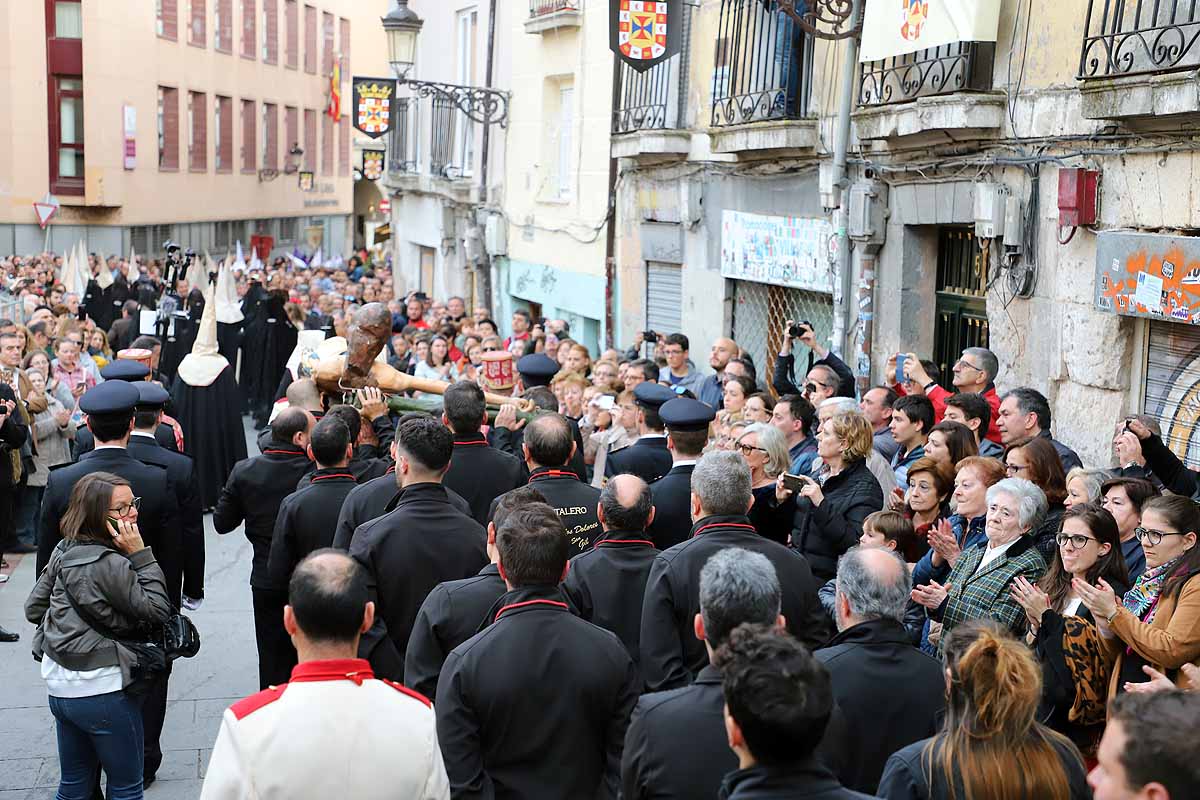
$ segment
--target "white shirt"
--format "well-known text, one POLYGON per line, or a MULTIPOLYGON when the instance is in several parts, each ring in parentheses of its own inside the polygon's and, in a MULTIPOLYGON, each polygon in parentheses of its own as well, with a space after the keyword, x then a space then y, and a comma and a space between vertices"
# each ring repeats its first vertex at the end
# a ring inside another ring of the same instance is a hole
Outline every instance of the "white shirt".
POLYGON ((1010 542, 1000 545, 994 547, 989 545, 985 550, 985 553, 975 574, 981 571, 989 564, 1005 555, 1008 549, 1009 549, 1020 540, 1020 536, 1010 542))
POLYGON ((1067 602, 1063 609, 1062 614, 1064 616, 1076 616, 1082 601, 1080 597, 1072 597, 1067 602))
POLYGON ((692 466, 698 464, 698 459, 685 459, 683 460, 678 460, 673 462, 672 468, 676 467, 685 466, 692 466))
POLYGON ((64 698, 83 698, 121 691, 123 687, 123 680, 120 666, 115 665, 80 671, 68 669, 56 663, 48 654, 43 654, 41 665, 41 676, 46 682, 49 696, 64 698))

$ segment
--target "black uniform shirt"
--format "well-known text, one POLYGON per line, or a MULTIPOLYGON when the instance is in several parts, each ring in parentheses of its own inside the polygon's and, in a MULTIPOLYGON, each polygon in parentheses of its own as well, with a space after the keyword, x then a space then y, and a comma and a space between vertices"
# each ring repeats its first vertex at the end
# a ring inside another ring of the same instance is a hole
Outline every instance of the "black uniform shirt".
MULTIPOLYGON (((344 550, 349 549, 355 530, 360 526, 383 515, 393 508, 402 492, 396 482, 394 463, 381 477, 372 479, 355 487, 350 491, 342 505, 338 518, 332 546, 344 550)), ((447 487, 447 494, 452 506, 467 516, 471 516, 471 510, 465 499, 447 487)))
POLYGON ((658 554, 652 566, 645 590, 640 644, 642 669, 649 692, 687 685, 709 661, 705 645, 694 637, 694 617, 699 611, 699 576, 704 565, 713 554, 728 547, 739 547, 765 555, 774 565, 782 590, 781 612, 786 618, 788 631, 811 649, 822 646, 827 638, 829 622, 817 598, 817 585, 805 558, 789 548, 760 536, 744 515, 707 517, 694 524, 691 538, 658 554))
POLYGON ((467 500, 472 510, 473 519, 485 526, 489 518, 489 509, 493 500, 512 489, 525 484, 527 477, 526 465, 518 458, 489 446, 482 434, 476 433, 471 435, 455 436, 454 448, 450 466, 443 480, 444 485, 458 493, 467 500))
POLYGON ((619 474, 628 473, 637 475, 649 484, 656 482, 668 473, 672 467, 672 456, 667 447, 665 434, 652 434, 641 437, 628 447, 610 453, 605 462, 605 477, 612 477, 619 474))
POLYGON ((659 552, 642 532, 606 531, 591 549, 571 559, 569 569, 562 586, 580 617, 616 634, 625 646, 635 664, 639 663, 639 648, 643 594, 652 563, 659 552))
POLYGON ((453 796, 509 798, 614 798, 618 795, 621 752, 630 715, 641 685, 631 660, 616 636, 573 615, 557 586, 530 586, 507 592, 493 624, 452 651, 440 675, 435 705, 439 740, 453 796))
MULTIPOLYGON (((95 440, 91 430, 80 424, 76 432, 76 437, 72 444, 73 460, 78 461, 81 456, 95 450, 95 440)), ((154 438, 161 447, 172 452, 179 452, 174 430, 171 426, 165 423, 160 423, 154 432, 154 438)))
POLYGON ((250 583, 253 588, 264 589, 274 588, 270 580, 268 568, 271 541, 280 506, 284 499, 294 491, 300 476, 307 472, 310 463, 305 452, 294 445, 274 442, 259 455, 250 457, 235 464, 214 511, 213 522, 216 531, 221 534, 230 532, 244 521, 246 536, 253 546, 253 563, 250 583))
MULTIPOLYGON (((555 509, 565 529, 571 546, 570 555, 574 556, 588 551, 601 533, 598 517, 600 490, 580 481, 574 473, 563 469, 539 467, 531 473, 528 483, 536 487, 545 498, 547 503, 555 509)), ((497 497, 492 501, 486 520, 491 522, 499 501, 497 497)))
POLYGON ((664 550, 688 539, 692 528, 690 479, 695 465, 693 464, 674 465, 667 474, 651 486, 653 504, 655 509, 655 518, 647 530, 658 549, 664 550))
POLYGON ((356 484, 354 477, 346 468, 335 467, 318 470, 310 475, 308 485, 285 498, 280 506, 271 542, 268 568, 272 585, 281 590, 286 590, 292 571, 303 558, 313 551, 331 546, 342 504, 356 484))
POLYGON ((489 611, 507 590, 496 564, 488 564, 476 576, 442 583, 435 587, 420 607, 409 640, 405 660, 404 685, 428 697, 435 697, 439 675, 448 654, 455 648, 479 632, 489 611))

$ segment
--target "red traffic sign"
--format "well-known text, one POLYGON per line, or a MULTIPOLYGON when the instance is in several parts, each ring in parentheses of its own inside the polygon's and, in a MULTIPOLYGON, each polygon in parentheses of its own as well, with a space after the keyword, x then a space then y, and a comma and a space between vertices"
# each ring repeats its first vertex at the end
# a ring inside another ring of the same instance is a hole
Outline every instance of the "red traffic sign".
POLYGON ((51 218, 55 215, 59 208, 58 202, 35 202, 33 205, 39 221, 40 228, 44 230, 51 218))
POLYGON ((386 216, 390 216, 391 207, 390 198, 385 196, 380 200, 378 208, 381 215, 386 216))

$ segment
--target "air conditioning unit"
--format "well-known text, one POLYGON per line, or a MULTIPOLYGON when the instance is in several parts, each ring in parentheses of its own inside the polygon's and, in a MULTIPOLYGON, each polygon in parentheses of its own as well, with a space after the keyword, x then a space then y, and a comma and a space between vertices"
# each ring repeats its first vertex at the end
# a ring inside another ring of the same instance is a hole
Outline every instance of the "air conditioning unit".
POLYGON ((486 221, 484 241, 487 253, 494 257, 507 255, 507 222, 501 215, 491 214, 486 221))

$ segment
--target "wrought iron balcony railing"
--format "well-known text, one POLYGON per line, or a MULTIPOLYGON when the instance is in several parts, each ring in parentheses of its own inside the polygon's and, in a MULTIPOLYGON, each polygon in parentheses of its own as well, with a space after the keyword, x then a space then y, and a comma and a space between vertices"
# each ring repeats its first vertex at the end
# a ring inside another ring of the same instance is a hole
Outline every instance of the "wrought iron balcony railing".
POLYGON ((794 119, 808 116, 813 58, 813 40, 787 15, 779 12, 775 0, 721 0, 716 45, 711 123, 715 127, 778 119, 794 119))
POLYGON ((682 81, 686 76, 686 67, 682 66, 685 54, 681 53, 661 62, 645 72, 638 72, 625 65, 621 67, 620 85, 617 108, 613 110, 612 129, 613 134, 647 130, 675 129, 679 127, 681 98, 685 96, 682 81))
POLYGON ((859 97, 859 106, 874 106, 905 102, 924 96, 955 93, 961 91, 985 91, 991 89, 994 60, 994 42, 958 42, 873 62, 862 64, 859 97))
POLYGON ((562 11, 581 11, 582 0, 530 0, 530 17, 538 17, 562 11))
POLYGON ((417 156, 417 148, 419 127, 417 123, 417 102, 410 98, 397 98, 392 111, 393 117, 388 150, 388 171, 400 173, 412 173, 418 171, 417 156))
POLYGON ((1079 79, 1090 79, 1194 69, 1200 64, 1200 4, 1197 0, 1087 0, 1088 4, 1080 61, 1079 79))

